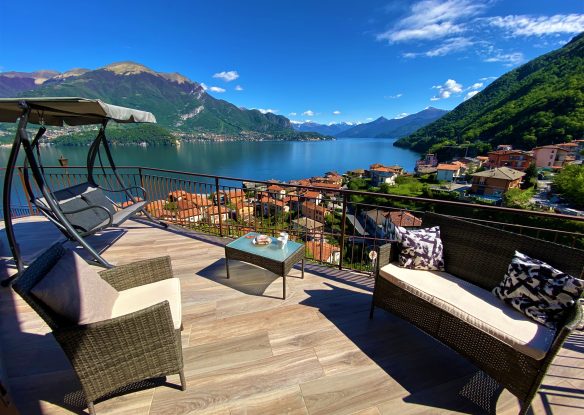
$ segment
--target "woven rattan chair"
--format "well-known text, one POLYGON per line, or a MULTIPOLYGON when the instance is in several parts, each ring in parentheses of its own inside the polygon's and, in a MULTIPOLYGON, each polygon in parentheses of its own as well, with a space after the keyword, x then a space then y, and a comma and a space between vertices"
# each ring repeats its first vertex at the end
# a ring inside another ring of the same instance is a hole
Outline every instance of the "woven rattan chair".
MULTIPOLYGON (((41 280, 66 251, 59 243, 50 248, 32 263, 14 282, 13 288, 43 319, 51 328, 56 339, 69 359, 80 381, 91 414, 95 415, 94 402, 124 387, 143 380, 175 374, 180 374, 181 389, 185 390, 186 385, 183 370, 183 361, 180 330, 174 328, 169 302, 165 301, 132 313, 104 321, 83 325, 73 324, 56 314, 30 293, 31 288, 41 280)), ((171 265, 169 257, 160 257, 120 266, 100 272, 100 276, 119 291, 159 281, 173 277, 171 265)))
MULTIPOLYGON (((543 359, 537 360, 503 343, 495 337, 452 315, 440 307, 392 283, 380 275, 380 269, 397 258, 399 246, 393 242, 380 247, 371 312, 371 318, 375 307, 382 308, 410 322, 468 359, 497 382, 519 398, 521 406, 520 414, 526 414, 548 368, 569 335, 583 323, 582 307, 577 302, 569 311, 564 322, 557 329, 551 345, 543 359)), ((439 226, 444 248, 445 269, 448 273, 489 291, 500 283, 516 250, 544 261, 565 272, 579 278, 584 278, 584 251, 442 215, 427 213, 424 217, 424 227, 439 226)))

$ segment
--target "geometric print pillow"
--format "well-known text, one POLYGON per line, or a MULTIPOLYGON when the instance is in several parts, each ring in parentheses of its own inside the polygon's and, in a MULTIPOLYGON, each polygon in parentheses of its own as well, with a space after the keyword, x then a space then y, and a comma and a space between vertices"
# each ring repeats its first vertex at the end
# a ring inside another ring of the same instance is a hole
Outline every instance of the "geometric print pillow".
POLYGON ((431 270, 444 271, 443 246, 440 236, 440 230, 438 226, 430 228, 413 230, 407 230, 402 227, 396 226, 396 239, 401 244, 401 248, 399 256, 399 265, 405 268, 423 270, 431 270))
POLYGON ((566 312, 581 296, 584 289, 584 280, 573 277, 558 270, 546 263, 516 251, 504 279, 499 286, 493 289, 494 295, 532 319, 550 328, 555 329, 565 316, 566 312))

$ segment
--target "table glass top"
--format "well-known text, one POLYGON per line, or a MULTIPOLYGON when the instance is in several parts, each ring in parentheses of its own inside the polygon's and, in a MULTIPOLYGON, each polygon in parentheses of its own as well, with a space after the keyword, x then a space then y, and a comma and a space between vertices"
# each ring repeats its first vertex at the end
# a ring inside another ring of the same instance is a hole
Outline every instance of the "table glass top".
POLYGON ((255 232, 251 232, 243 236, 228 244, 227 247, 257 255, 270 259, 283 262, 300 248, 303 248, 303 244, 289 240, 283 249, 279 247, 277 237, 271 237, 272 241, 268 246, 261 246, 253 244, 253 240, 259 233, 255 232))

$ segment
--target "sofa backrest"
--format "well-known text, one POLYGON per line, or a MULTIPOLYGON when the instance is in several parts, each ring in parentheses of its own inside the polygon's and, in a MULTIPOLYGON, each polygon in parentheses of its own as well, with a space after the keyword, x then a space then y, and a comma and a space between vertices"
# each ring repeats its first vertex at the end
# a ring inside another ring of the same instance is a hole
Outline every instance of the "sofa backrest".
POLYGON ((584 251, 483 225, 434 213, 426 213, 424 217, 424 227, 440 226, 441 236, 444 246, 444 255, 446 271, 458 277, 466 280, 485 289, 491 290, 502 281, 514 254, 516 250, 529 256, 546 262, 558 269, 575 277, 584 278, 584 251))

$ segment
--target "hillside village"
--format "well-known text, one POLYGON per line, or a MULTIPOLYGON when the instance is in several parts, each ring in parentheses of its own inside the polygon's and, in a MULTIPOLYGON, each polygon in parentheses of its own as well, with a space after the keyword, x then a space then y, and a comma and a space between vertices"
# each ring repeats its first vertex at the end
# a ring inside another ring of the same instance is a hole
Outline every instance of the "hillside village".
POLYGON ((292 231, 294 237, 303 240, 307 245, 309 255, 318 261, 335 264, 339 261, 339 241, 331 236, 339 229, 344 215, 346 224, 351 230, 351 239, 362 240, 364 246, 375 240, 393 238, 395 226, 420 227, 422 221, 411 213, 393 208, 368 207, 360 195, 368 192, 420 196, 487 204, 507 205, 513 202, 505 196, 513 192, 530 192, 530 203, 520 207, 543 210, 555 210, 561 214, 584 215, 569 205, 553 204, 559 198, 553 195, 549 185, 554 174, 571 164, 582 164, 584 140, 576 140, 570 143, 537 147, 530 151, 516 150, 505 144, 483 156, 458 158, 445 163, 439 163, 436 155, 428 154, 418 162, 413 173, 408 173, 402 166, 377 163, 365 169, 356 169, 342 174, 332 171, 320 176, 282 182, 275 180, 263 182, 243 182, 241 187, 223 187, 218 192, 212 184, 204 187, 215 191, 195 193, 184 190, 175 190, 149 204, 149 212, 158 218, 194 228, 222 227, 239 234, 251 231, 252 225, 268 231, 278 225, 284 225, 292 231), (342 211, 343 202, 340 190, 353 190, 361 193, 349 193, 346 212, 342 211), (545 195, 538 199, 535 189, 539 183, 545 195))

